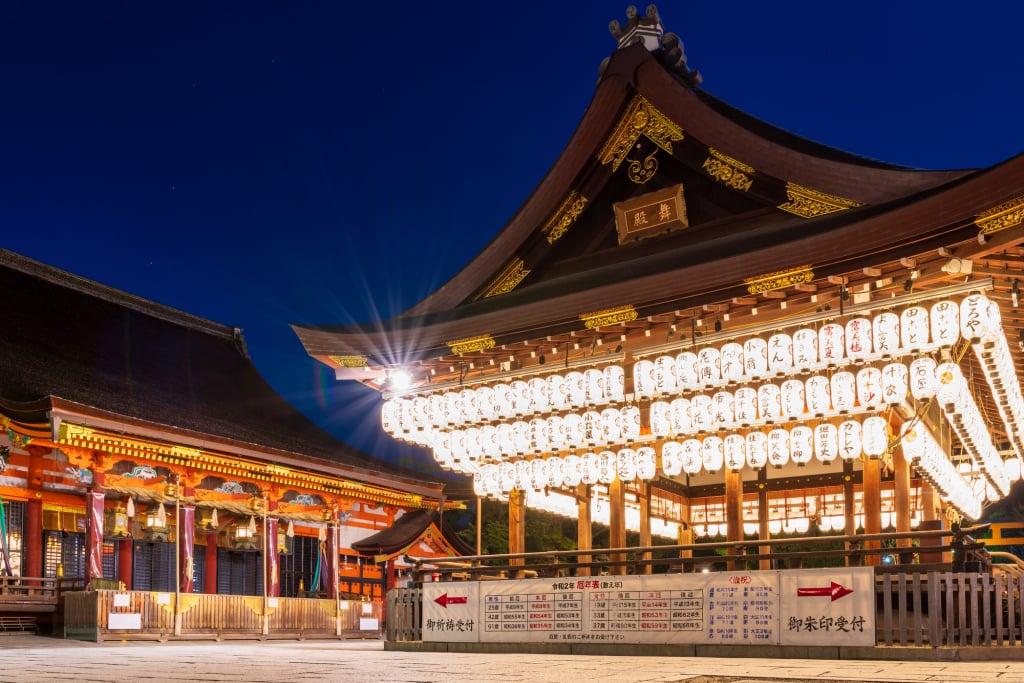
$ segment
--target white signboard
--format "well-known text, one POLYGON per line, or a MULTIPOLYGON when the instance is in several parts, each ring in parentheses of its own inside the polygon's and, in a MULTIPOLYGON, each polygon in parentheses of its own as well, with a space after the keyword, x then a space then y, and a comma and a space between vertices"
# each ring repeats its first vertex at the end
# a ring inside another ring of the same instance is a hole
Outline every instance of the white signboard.
POLYGON ((137 630, 141 629, 141 613, 109 613, 107 629, 128 629, 137 630))
POLYGON ((830 568, 780 572, 780 590, 782 611, 780 617, 781 645, 830 645, 873 646, 875 642, 875 607, 874 570, 869 567, 855 568, 830 568))
POLYGON ((423 588, 423 621, 422 636, 424 641, 457 642, 480 642, 480 582, 444 582, 442 583, 424 583, 423 588))

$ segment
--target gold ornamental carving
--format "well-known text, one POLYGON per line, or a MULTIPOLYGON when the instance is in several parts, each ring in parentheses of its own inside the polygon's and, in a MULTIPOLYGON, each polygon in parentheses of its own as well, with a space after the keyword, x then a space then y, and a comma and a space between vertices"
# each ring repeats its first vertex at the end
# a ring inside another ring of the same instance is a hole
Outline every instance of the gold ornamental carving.
POLYGON ((793 183, 787 183, 786 189, 788 201, 776 207, 803 218, 812 218, 845 210, 863 205, 862 203, 810 189, 793 183))
POLYGON ((1020 196, 1014 199, 987 210, 977 215, 974 222, 980 229, 982 234, 992 234, 1015 226, 1024 222, 1024 196, 1020 196))
POLYGON ((89 441, 93 440, 95 433, 94 429, 80 425, 66 422, 62 422, 60 426, 58 438, 60 442, 75 441, 89 441))
POLYGON ((331 355, 327 357, 340 367, 357 368, 362 367, 366 367, 368 363, 367 357, 363 356, 353 356, 331 355))
MULTIPOLYGON (((642 135, 669 154, 673 152, 672 143, 684 140, 683 130, 641 96, 636 95, 616 126, 613 132, 599 153, 599 160, 602 165, 611 163, 613 172, 625 160, 637 141, 642 135)), ((629 178, 634 182, 640 184, 647 182, 656 173, 658 164, 654 152, 641 161, 630 159, 629 178)))
POLYGON ((178 457, 184 460, 196 459, 200 459, 202 455, 202 450, 198 448, 176 445, 171 447, 170 451, 170 455, 178 457))
POLYGON ((459 340, 446 342, 452 353, 458 355, 465 353, 483 350, 490 349, 495 347, 495 340, 489 335, 482 335, 459 340))
POLYGON ((712 148, 708 148, 709 155, 704 162, 702 168, 708 175, 727 186, 747 193, 752 185, 751 175, 755 172, 755 169, 712 148))
POLYGON ((757 294, 769 291, 784 289, 794 285, 813 281, 814 274, 809 265, 792 269, 770 273, 743 280, 750 294, 757 294))
POLYGON ((576 190, 572 189, 541 230, 546 237, 548 243, 552 244, 565 234, 582 212, 589 200, 576 190))
POLYGON ((635 308, 631 305, 624 306, 598 311, 590 313, 580 314, 579 317, 585 324, 588 329, 595 329, 604 326, 635 320, 638 316, 635 308))
POLYGON ((521 258, 515 257, 509 263, 493 281, 479 298, 487 298, 512 291, 531 271, 524 268, 525 264, 521 258))

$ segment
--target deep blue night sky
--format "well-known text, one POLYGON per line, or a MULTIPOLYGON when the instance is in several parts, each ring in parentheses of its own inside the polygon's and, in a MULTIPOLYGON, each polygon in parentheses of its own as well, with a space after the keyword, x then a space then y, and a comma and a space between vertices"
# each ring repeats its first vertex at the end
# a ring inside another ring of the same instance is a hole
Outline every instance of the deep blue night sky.
MULTIPOLYGON (((616 47, 606 28, 612 18, 625 22, 625 2, 471 3, 67 2, 0 3, 0 246, 115 287, 244 330, 253 362, 276 389, 316 420, 359 448, 393 459, 423 458, 395 446, 379 431, 377 394, 335 382, 332 373, 307 357, 287 323, 344 323, 391 316, 408 307, 454 275, 496 234, 533 189, 568 140, 594 92, 598 63, 616 47)), ((1024 55, 1018 47, 1024 4, 996 2, 688 2, 661 4, 666 30, 678 33, 707 90, 742 110, 806 137, 868 157, 923 168, 991 166, 1024 150, 1020 124, 1024 55)))

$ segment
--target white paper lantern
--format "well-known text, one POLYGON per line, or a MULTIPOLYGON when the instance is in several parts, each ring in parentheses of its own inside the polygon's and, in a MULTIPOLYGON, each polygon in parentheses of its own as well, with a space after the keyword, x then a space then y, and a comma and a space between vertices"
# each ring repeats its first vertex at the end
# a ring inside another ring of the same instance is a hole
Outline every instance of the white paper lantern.
POLYGON ((972 342, 989 340, 999 333, 998 325, 996 325, 993 315, 993 308, 989 299, 983 294, 972 294, 964 299, 960 305, 959 315, 960 323, 960 332, 964 338, 972 342))
POLYGON ((847 420, 840 424, 838 430, 838 437, 839 455, 844 460, 849 461, 858 459, 862 453, 862 428, 860 423, 854 420, 847 420))
POLYGON ((943 347, 953 346, 960 338, 959 305, 949 301, 940 301, 932 305, 930 312, 930 328, 932 342, 943 347))
POLYGON ((914 359, 909 368, 909 382, 911 395, 918 400, 925 400, 934 396, 936 390, 935 371, 937 366, 935 360, 926 356, 914 359))
POLYGON ((430 420, 432 427, 439 429, 447 428, 447 423, 445 415, 445 401, 444 394, 438 393, 434 393, 429 396, 428 401, 428 411, 430 415, 430 420))
POLYGON ((816 417, 821 417, 828 414, 832 411, 831 400, 831 387, 829 379, 822 375, 813 375, 805 381, 805 393, 809 412, 816 417))
POLYGON ((651 432, 654 436, 665 437, 673 435, 672 426, 672 412, 671 403, 664 401, 655 401, 651 403, 649 412, 651 432))
POLYGON ((547 386, 548 398, 548 404, 551 410, 565 410, 570 409, 571 405, 564 377, 558 374, 553 374, 546 377, 545 382, 547 386))
POLYGON ((668 394, 675 393, 677 389, 677 378, 675 358, 672 356, 660 356, 654 360, 654 373, 655 393, 660 394, 668 394))
POLYGON ((814 453, 813 440, 813 429, 804 425, 799 425, 790 430, 790 460, 800 466, 806 465, 812 458, 814 453))
POLYGON ((609 365, 603 369, 605 390, 608 400, 616 403, 620 403, 624 401, 624 373, 623 368, 619 365, 609 365))
POLYGON ((679 442, 673 441, 666 441, 662 446, 662 472, 667 477, 676 477, 682 472, 683 456, 683 451, 682 446, 679 442))
POLYGON ((721 349, 721 372, 723 380, 727 382, 738 382, 743 381, 745 369, 744 361, 743 346, 734 342, 730 342, 723 345, 721 349))
POLYGON ((435 440, 432 449, 435 460, 444 468, 451 468, 453 465, 453 459, 451 451, 451 436, 450 432, 441 432, 435 440))
POLYGON ((818 334, 813 329, 807 328, 802 328, 793 333, 793 347, 794 365, 797 371, 806 371, 815 367, 818 363, 818 334))
POLYGON ((574 454, 570 454, 562 458, 563 468, 563 474, 564 484, 571 487, 579 485, 582 481, 582 462, 580 457, 574 454))
POLYGON ((576 413, 568 413, 563 418, 563 427, 569 447, 581 447, 585 445, 583 425, 583 420, 582 416, 576 413))
POLYGON ((466 452, 470 460, 479 460, 483 454, 483 443, 480 429, 476 427, 470 427, 465 430, 465 444, 466 452))
POLYGON ((1022 471, 1022 459, 1018 456, 1010 456, 1004 462, 1004 469, 1006 476, 1011 483, 1014 483, 1020 480, 1024 475, 1024 471, 1022 471))
POLYGON ((603 428, 601 414, 593 410, 585 412, 582 417, 583 441, 585 445, 596 445, 603 442, 603 428))
POLYGON ((487 496, 497 495, 501 493, 499 465, 494 464, 482 465, 480 472, 482 476, 485 492, 487 496))
POLYGON ((527 382, 520 380, 514 380, 510 384, 513 406, 513 411, 516 416, 523 416, 532 413, 532 393, 527 382))
POLYGON ((628 406, 620 410, 622 418, 622 434, 623 438, 627 443, 639 438, 641 429, 641 416, 640 409, 636 406, 628 406))
POLYGON ((565 390, 567 394, 570 408, 581 408, 586 406, 586 393, 583 374, 578 371, 571 371, 565 374, 565 390))
POLYGON ((502 493, 507 493, 515 488, 516 480, 516 467, 512 462, 504 461, 499 464, 499 486, 502 493))
POLYGON ((548 486, 548 461, 542 458, 536 458, 530 461, 532 472, 532 480, 531 484, 533 489, 537 490, 541 490, 548 486))
POLYGON ((733 472, 737 472, 741 470, 746 462, 746 442, 744 437, 738 434, 730 434, 724 438, 724 463, 726 468, 733 472))
POLYGON ((480 385, 476 390, 479 420, 483 422, 494 421, 497 417, 497 410, 494 398, 494 392, 492 387, 485 385, 480 385))
POLYGON ((601 412, 602 439, 604 443, 608 444, 619 443, 622 439, 622 418, 620 410, 613 408, 607 408, 601 412))
POLYGON ((732 392, 722 391, 717 393, 712 397, 711 408, 711 424, 713 428, 722 429, 733 426, 735 422, 734 407, 734 398, 732 392))
POLYGON ((794 356, 793 339, 789 334, 780 332, 773 335, 769 338, 768 345, 768 360, 769 370, 776 375, 785 375, 793 372, 794 364, 794 356))
POLYGON ((600 479, 599 460, 597 454, 591 452, 587 452, 580 458, 581 462, 582 483, 588 485, 596 484, 600 479))
POLYGON ((548 424, 545 418, 535 418, 530 421, 531 445, 531 450, 535 453, 542 453, 550 450, 550 445, 548 435, 548 424))
POLYGON ((882 384, 882 373, 879 369, 869 366, 858 371, 856 375, 857 399, 862 408, 878 409, 883 405, 884 399, 884 394, 882 384))
POLYGON ((463 415, 463 420, 465 424, 472 424, 480 421, 480 410, 475 389, 464 389, 460 392, 463 415))
POLYGON ((698 359, 696 353, 685 351, 676 356, 676 364, 677 382, 680 390, 695 390, 700 388, 698 369, 698 359))
POLYGON ((698 353, 698 378, 701 385, 705 387, 710 387, 715 386, 721 383, 721 354, 718 348, 712 347, 704 347, 698 353))
POLYGON ((754 469, 761 469, 767 464, 767 435, 759 431, 751 431, 746 436, 746 452, 747 464, 754 469))
POLYGON ((850 372, 844 370, 834 373, 830 381, 833 407, 836 412, 840 414, 844 414, 849 412, 854 409, 856 398, 856 383, 855 376, 850 372))
POLYGON ((744 386, 737 389, 734 393, 734 409, 735 423, 742 427, 746 427, 757 421, 757 391, 753 388, 744 386))
POLYGON ((852 361, 859 362, 869 357, 872 353, 872 321, 866 318, 858 317, 848 321, 845 327, 845 349, 847 357, 852 361))
POLYGON ((643 481, 651 481, 656 475, 657 471, 656 467, 657 463, 656 451, 651 446, 644 446, 636 449, 636 459, 637 465, 636 470, 637 478, 643 481))
MULTIPOLYGON (((610 484, 615 481, 617 470, 617 458, 614 452, 605 450, 599 453, 597 457, 598 481, 603 484, 610 484)), ((634 476, 635 474, 635 462, 634 464, 634 476)))
POLYGON ((480 428, 482 448, 484 456, 495 459, 500 457, 501 453, 498 441, 498 428, 494 425, 485 425, 480 428))
POLYGON ((886 420, 879 416, 873 416, 864 420, 862 427, 862 447, 864 454, 870 458, 881 458, 886 452, 888 444, 888 424, 886 420))
POLYGON ((718 471, 722 468, 724 461, 724 442, 719 436, 708 436, 701 443, 701 456, 703 469, 710 473, 714 473, 718 471))
POLYGON ((532 484, 533 480, 533 470, 530 461, 524 460, 519 460, 515 462, 515 478, 516 476, 515 488, 521 490, 525 490, 533 488, 532 484))
POLYGON ((412 399, 413 405, 414 422, 417 429, 424 430, 431 429, 431 425, 429 409, 429 399, 424 396, 417 396, 412 399))
POLYGON ((506 457, 516 454, 514 429, 510 423, 504 422, 497 425, 497 439, 499 448, 502 455, 506 457))
POLYGON ((564 450, 570 446, 566 434, 564 422, 561 416, 554 415, 546 418, 547 428, 547 432, 549 447, 554 451, 564 450))
POLYGON ((900 330, 900 317, 894 313, 886 311, 875 315, 872 321, 872 330, 874 354, 884 359, 888 359, 898 352, 901 343, 900 330))
POLYGON ((845 354, 845 336, 843 326, 836 323, 827 323, 820 328, 818 335, 818 349, 820 361, 828 366, 833 366, 839 363, 843 358, 845 354))
POLYGON ((764 378, 768 375, 768 346, 766 341, 759 337, 752 337, 744 342, 743 349, 744 367, 745 376, 749 379, 756 380, 764 378))
POLYGON ((711 398, 704 394, 700 394, 695 396, 691 399, 690 414, 694 431, 699 432, 706 431, 712 428, 711 417, 711 398))
POLYGON ((904 457, 908 463, 912 464, 921 459, 925 454, 926 449, 929 444, 930 438, 926 433, 926 429, 916 420, 911 420, 904 423, 901 427, 901 433, 900 444, 902 448, 904 457))
POLYGON ((900 317, 901 345, 905 352, 917 353, 928 345, 930 328, 928 311, 923 306, 911 306, 902 312, 900 317))
POLYGON ((693 475, 700 472, 702 464, 701 442, 696 439, 687 439, 681 443, 682 453, 682 466, 683 472, 689 475, 693 475))
POLYGON ((532 408, 534 413, 547 413, 550 409, 550 403, 547 382, 545 378, 536 377, 530 379, 527 383, 530 390, 532 408))
POLYGON ((962 372, 956 363, 947 362, 938 365, 935 372, 936 382, 936 399, 942 406, 951 406, 957 403, 961 393, 968 391, 962 372))
POLYGON ((657 391, 657 384, 655 374, 655 367, 653 362, 645 359, 634 362, 633 371, 634 389, 638 397, 645 398, 653 397, 657 391))
POLYGON ((532 450, 531 445, 532 437, 529 423, 521 420, 512 423, 514 441, 516 454, 525 454, 532 450))
POLYGON ((464 430, 453 430, 450 434, 450 444, 453 467, 460 471, 466 471, 466 467, 468 459, 465 434, 464 430))
POLYGON ((399 410, 397 402, 393 399, 388 399, 383 402, 381 412, 381 425, 383 430, 390 435, 395 435, 399 429, 399 410))
POLYGON ((547 486, 553 488, 560 488, 564 482, 564 460, 556 456, 547 459, 547 486))
POLYGON ((890 406, 900 405, 906 399, 909 387, 909 372, 907 366, 902 363, 889 363, 882 368, 882 387, 883 401, 890 406))
POLYGON ((790 454, 790 436, 787 430, 780 428, 772 429, 768 434, 767 447, 767 455, 768 463, 776 468, 780 468, 788 463, 790 454))
POLYGON ((637 454, 633 449, 627 448, 619 450, 616 456, 616 469, 618 478, 624 482, 631 482, 636 479, 637 471, 637 454))
POLYGON ((758 389, 758 407, 760 419, 769 424, 782 419, 781 391, 779 386, 773 383, 764 383, 758 389))
POLYGON ((604 383, 604 372, 595 368, 591 368, 584 371, 584 383, 586 399, 590 406, 602 405, 607 402, 605 394, 604 383))
POLYGON ((782 413, 785 419, 790 420, 800 419, 805 411, 805 387, 803 381, 796 379, 790 379, 783 382, 780 388, 780 392, 782 405, 782 413))
POLYGON ((690 411, 691 407, 691 402, 685 398, 676 398, 671 403, 671 430, 673 435, 687 435, 693 433, 693 425, 690 411))
MULTIPOLYGON (((501 382, 494 385, 493 390, 493 397, 497 414, 499 419, 506 419, 514 415, 513 408, 511 387, 506 383, 501 382)), ((446 407, 446 411, 448 414, 448 424, 454 424, 451 420, 451 410, 446 407)))
POLYGON ((814 447, 815 457, 821 462, 827 464, 835 460, 838 455, 839 450, 838 441, 838 431, 836 427, 830 423, 822 423, 814 427, 814 447))

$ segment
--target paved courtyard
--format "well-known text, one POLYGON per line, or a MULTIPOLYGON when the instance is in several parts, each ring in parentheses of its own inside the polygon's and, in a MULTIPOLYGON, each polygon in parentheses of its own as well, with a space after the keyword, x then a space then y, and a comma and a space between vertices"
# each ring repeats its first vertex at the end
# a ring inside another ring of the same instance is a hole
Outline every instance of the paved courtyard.
POLYGON ((0 636, 0 682, 30 683, 37 681, 244 681, 248 682, 339 681, 358 683, 365 681, 412 682, 551 682, 602 681, 715 683, 817 681, 846 681, 966 683, 1024 683, 1024 663, 1008 661, 964 662, 899 662, 774 659, 424 653, 384 651, 381 641, 171 642, 166 643, 124 642, 97 644, 30 636, 0 636))

